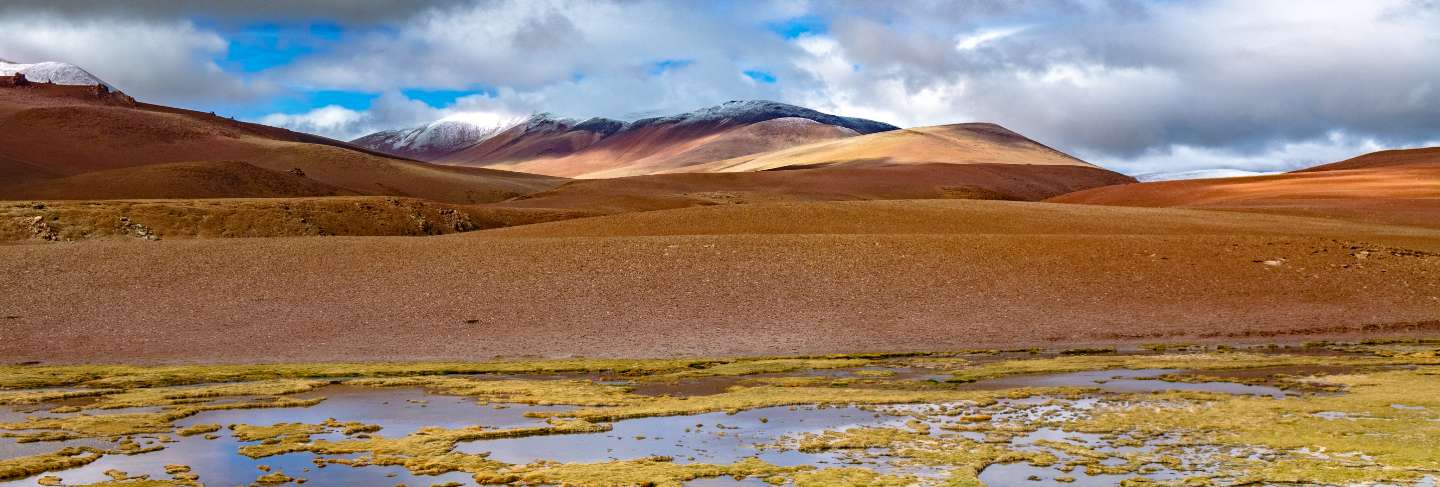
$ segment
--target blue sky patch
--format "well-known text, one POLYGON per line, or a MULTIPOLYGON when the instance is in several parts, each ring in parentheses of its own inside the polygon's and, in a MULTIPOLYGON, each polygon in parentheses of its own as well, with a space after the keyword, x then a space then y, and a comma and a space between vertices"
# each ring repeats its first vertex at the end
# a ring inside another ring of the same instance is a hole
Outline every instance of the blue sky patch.
POLYGON ((339 41, 345 30, 339 25, 328 21, 302 24, 284 24, 266 23, 250 24, 224 34, 229 44, 226 53, 218 62, 224 68, 245 73, 253 73, 289 64, 297 58, 319 52, 329 43, 339 41))
POLYGON ((828 24, 822 19, 816 16, 801 16, 767 24, 767 28, 771 31, 787 39, 794 39, 804 35, 817 35, 826 33, 828 30, 828 24))
POLYGON ((658 76, 667 72, 683 68, 693 63, 693 60, 685 59, 670 59, 656 62, 649 68, 649 74, 658 76))
POLYGON ((775 83, 777 79, 774 74, 762 70, 752 69, 743 71, 743 74, 752 80, 760 83, 771 84, 775 83))
POLYGON ((434 108, 442 108, 451 105, 459 98, 472 95, 483 94, 491 96, 497 96, 498 92, 492 89, 453 90, 443 89, 422 89, 414 88, 401 90, 402 94, 408 98, 421 101, 434 108))

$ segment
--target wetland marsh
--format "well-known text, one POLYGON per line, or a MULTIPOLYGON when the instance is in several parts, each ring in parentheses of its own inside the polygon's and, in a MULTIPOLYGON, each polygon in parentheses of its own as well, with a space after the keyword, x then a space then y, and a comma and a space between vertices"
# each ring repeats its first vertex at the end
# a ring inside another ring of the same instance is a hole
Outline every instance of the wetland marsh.
POLYGON ((480 363, 119 366, 0 366, 0 485, 184 486, 189 485, 448 485, 697 486, 744 485, 843 486, 1176 485, 1433 485, 1440 472, 1440 341, 1391 340, 1282 347, 1157 346, 1139 350, 1035 350, 741 359, 555 360, 480 363))

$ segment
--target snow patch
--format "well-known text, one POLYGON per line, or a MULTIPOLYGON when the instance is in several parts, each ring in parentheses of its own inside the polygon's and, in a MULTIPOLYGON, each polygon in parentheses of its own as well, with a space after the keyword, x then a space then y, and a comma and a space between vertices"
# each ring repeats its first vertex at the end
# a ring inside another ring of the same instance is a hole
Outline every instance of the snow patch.
POLYGON ((27 80, 36 83, 52 83, 62 85, 92 86, 97 85, 103 86, 112 91, 116 91, 114 87, 76 65, 60 62, 43 62, 26 64, 0 60, 0 75, 7 76, 12 76, 17 73, 24 74, 27 80))
POLYGON ((1137 180, 1144 182, 1175 180, 1204 179, 1261 176, 1265 175, 1278 174, 1278 172, 1262 172, 1225 168, 1217 168, 1175 172, 1161 172, 1141 174, 1135 176, 1137 180))
POLYGON ((525 118, 493 113, 471 112, 463 112, 449 115, 437 121, 413 128, 378 132, 351 141, 368 148, 393 152, 453 152, 476 144, 526 121, 525 118))

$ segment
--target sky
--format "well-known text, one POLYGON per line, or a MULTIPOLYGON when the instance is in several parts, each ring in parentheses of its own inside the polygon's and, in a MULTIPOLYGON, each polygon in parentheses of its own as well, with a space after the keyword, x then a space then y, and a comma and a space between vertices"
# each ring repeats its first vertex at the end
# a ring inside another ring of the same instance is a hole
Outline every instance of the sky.
POLYGON ((499 121, 539 112, 579 118, 598 116, 626 119, 678 113, 737 99, 768 99, 905 126, 983 121, 996 123, 1105 167, 1145 176, 1284 171, 1388 148, 1440 145, 1440 0, 953 0, 779 0, 771 1, 531 0, 405 0, 228 1, 134 0, 119 2, 59 0, 0 1, 0 58, 19 62, 62 61, 79 65, 140 100, 201 110, 343 139, 450 117, 499 121))

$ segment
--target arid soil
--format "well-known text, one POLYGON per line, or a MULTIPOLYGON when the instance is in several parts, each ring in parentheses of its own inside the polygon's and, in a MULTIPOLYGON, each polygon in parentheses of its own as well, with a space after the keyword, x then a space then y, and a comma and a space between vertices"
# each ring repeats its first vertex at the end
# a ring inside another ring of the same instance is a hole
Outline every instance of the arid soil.
POLYGON ((908 199, 991 199, 1036 201, 1060 194, 1102 186, 1132 182, 1130 177, 1098 168, 1062 165, 977 164, 948 164, 938 163, 868 167, 828 167, 748 172, 659 174, 621 178, 572 180, 551 190, 539 192, 498 204, 505 207, 574 209, 587 211, 620 212, 668 209, 704 205, 773 202, 908 199))
POLYGON ((468 359, 523 356, 589 356, 760 355, 1184 341, 1283 341, 1360 334, 1440 335, 1440 234, 1434 230, 1243 213, 988 201, 916 201, 712 206, 575 220, 439 237, 327 237, 91 242, 0 246, 0 355, 13 362, 129 362, 468 359))
POLYGON ((1296 172, 1268 176, 1172 181, 1110 186, 1053 197, 1052 202, 1128 206, 1201 208, 1313 216, 1382 223, 1413 225, 1440 228, 1440 148, 1380 152, 1296 172))
POLYGON ((0 241, 22 242, 142 238, 154 239, 307 236, 345 235, 350 236, 418 236, 446 234, 588 216, 592 214, 579 211, 448 204, 410 198, 369 196, 314 198, 256 198, 42 201, 0 202, 0 241))

